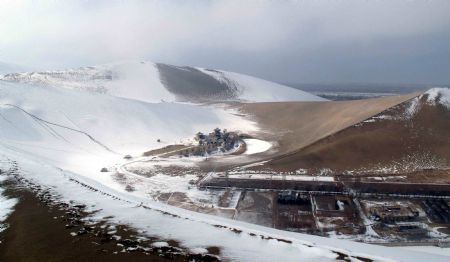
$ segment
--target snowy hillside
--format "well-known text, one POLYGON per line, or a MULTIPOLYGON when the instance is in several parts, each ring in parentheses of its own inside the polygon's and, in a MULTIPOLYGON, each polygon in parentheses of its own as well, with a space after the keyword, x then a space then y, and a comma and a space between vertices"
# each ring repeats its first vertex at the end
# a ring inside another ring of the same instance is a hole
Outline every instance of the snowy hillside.
POLYGON ((180 67, 163 64, 156 64, 149 62, 126 62, 90 67, 84 67, 76 69, 57 71, 34 72, 6 74, 0 77, 3 81, 26 83, 82 90, 148 102, 175 101, 203 102, 216 101, 239 100, 251 102, 290 101, 323 101, 324 99, 302 91, 278 84, 260 79, 240 74, 214 70, 201 69, 190 67, 180 67))
POLYGON ((279 101, 325 101, 326 99, 317 96, 306 92, 283 85, 246 75, 231 72, 207 69, 200 69, 202 72, 211 76, 221 83, 232 83, 236 88, 239 99, 246 101, 262 102, 279 101))
POLYGON ((450 88, 441 87, 437 87, 429 90, 423 94, 420 98, 421 99, 422 97, 426 97, 427 103, 433 105, 440 104, 450 109, 450 88))
POLYGON ((93 67, 84 67, 76 69, 57 71, 32 72, 9 74, 0 77, 0 79, 11 82, 27 83, 44 86, 60 87, 70 89, 83 90, 95 93, 105 94, 109 94, 113 96, 139 100, 147 102, 174 101, 175 97, 165 89, 163 85, 160 83, 157 68, 151 63, 121 63, 119 64, 111 64, 93 67))
POLYGON ((67 168, 67 164, 72 164, 76 167, 81 166, 71 162, 80 157, 87 159, 98 156, 115 156, 120 158, 125 154, 140 154, 144 151, 170 143, 179 143, 181 139, 192 138, 196 132, 204 130, 211 130, 217 126, 244 131, 255 130, 254 125, 226 111, 216 108, 175 103, 148 103, 98 94, 58 88, 9 83, 0 81, 0 142, 44 158, 52 163, 56 162, 63 168, 67 168))

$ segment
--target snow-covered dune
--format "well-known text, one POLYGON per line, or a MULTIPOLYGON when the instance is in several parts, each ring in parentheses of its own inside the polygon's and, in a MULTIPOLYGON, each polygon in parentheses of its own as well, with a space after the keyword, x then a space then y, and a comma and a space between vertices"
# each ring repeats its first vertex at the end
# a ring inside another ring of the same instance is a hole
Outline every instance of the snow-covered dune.
POLYGON ((165 88, 159 80, 158 71, 153 63, 127 62, 129 63, 119 63, 65 70, 55 71, 33 72, 18 73, 6 74, 0 77, 4 81, 34 84, 35 85, 59 87, 70 89, 82 90, 97 93, 149 102, 174 101, 175 97, 169 92, 165 88))
POLYGON ((207 69, 198 69, 223 83, 234 83, 236 87, 239 99, 252 102, 266 102, 289 101, 326 101, 326 99, 317 96, 306 92, 283 85, 247 75, 231 72, 207 69))
POLYGON ((122 62, 97 66, 66 70, 7 74, 0 77, 3 81, 18 82, 82 90, 148 102, 175 101, 201 102, 220 101, 235 101, 258 102, 281 101, 323 101, 324 99, 302 91, 275 83, 249 76, 229 72, 189 67, 181 67, 164 64, 156 64, 149 62, 122 62))
POLYGON ((217 108, 189 104, 171 103, 149 103, 88 92, 59 88, 9 83, 0 81, 0 142, 27 151, 63 168, 87 166, 87 162, 77 166, 75 159, 91 159, 96 156, 132 154, 139 154, 149 149, 175 143, 179 143, 181 139, 188 139, 193 137, 196 132, 211 130, 217 126, 235 130, 250 131, 256 128, 252 122, 246 121, 228 111, 217 108))

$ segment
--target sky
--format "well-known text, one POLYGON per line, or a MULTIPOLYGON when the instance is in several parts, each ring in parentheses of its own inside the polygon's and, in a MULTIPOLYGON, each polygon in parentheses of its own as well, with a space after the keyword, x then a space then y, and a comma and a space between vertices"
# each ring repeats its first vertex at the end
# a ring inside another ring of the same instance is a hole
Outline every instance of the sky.
POLYGON ((330 1, 247 0, 184 1, 158 0, 139 1, 129 0, 99 0, 95 1, 51 0, 0 0, 0 61, 27 66, 37 69, 57 69, 100 64, 125 60, 147 60, 179 65, 186 65, 220 69, 248 74, 279 82, 290 83, 394 83, 417 84, 450 84, 450 0, 401 1, 395 0, 340 0, 330 1))

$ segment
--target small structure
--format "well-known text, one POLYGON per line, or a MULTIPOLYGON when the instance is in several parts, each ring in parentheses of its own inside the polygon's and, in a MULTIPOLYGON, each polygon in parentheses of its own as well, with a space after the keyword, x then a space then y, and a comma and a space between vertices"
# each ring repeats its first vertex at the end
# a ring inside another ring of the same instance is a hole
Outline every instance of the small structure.
POLYGON ((301 205, 307 203, 309 204, 310 202, 309 198, 306 196, 301 194, 294 191, 283 191, 278 194, 277 201, 280 205, 281 204, 301 205))
POLYGON ((346 196, 326 195, 312 195, 312 201, 314 205, 314 212, 316 216, 327 217, 344 217, 351 218, 356 216, 356 211, 352 203, 353 203, 350 197, 346 196))
POLYGON ((202 132, 198 132, 195 137, 194 139, 197 141, 203 141, 206 137, 202 132))
POLYGON ((381 206, 376 206, 369 208, 369 212, 375 219, 386 223, 390 223, 402 221, 409 221, 414 219, 419 216, 419 212, 413 208, 399 205, 385 205, 381 206))

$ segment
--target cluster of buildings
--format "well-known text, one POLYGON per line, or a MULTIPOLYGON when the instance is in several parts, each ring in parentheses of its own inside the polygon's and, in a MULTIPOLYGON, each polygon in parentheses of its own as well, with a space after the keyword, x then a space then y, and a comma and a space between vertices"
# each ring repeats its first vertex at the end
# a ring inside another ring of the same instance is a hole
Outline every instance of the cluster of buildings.
POLYGON ((235 132, 228 132, 225 128, 223 131, 219 128, 215 128, 211 133, 207 134, 201 133, 203 132, 198 132, 194 138, 198 142, 198 146, 189 149, 182 152, 183 155, 196 155, 203 156, 211 153, 215 151, 220 151, 224 152, 229 151, 239 144, 239 135, 235 132))
POLYGON ((198 132, 195 136, 195 140, 197 141, 199 146, 210 147, 222 148, 224 151, 228 151, 234 148, 234 147, 239 141, 239 135, 235 132, 228 132, 225 128, 223 131, 219 128, 215 128, 213 132, 212 132, 207 135, 202 133, 203 132, 198 132))
POLYGON ((195 139, 199 144, 200 146, 207 145, 205 146, 211 145, 224 148, 226 150, 231 150, 237 143, 239 139, 239 137, 237 133, 233 132, 228 132, 225 128, 222 132, 220 128, 215 128, 214 131, 206 135, 201 132, 197 132, 195 139))

